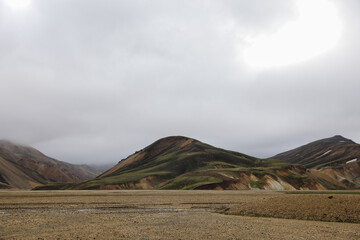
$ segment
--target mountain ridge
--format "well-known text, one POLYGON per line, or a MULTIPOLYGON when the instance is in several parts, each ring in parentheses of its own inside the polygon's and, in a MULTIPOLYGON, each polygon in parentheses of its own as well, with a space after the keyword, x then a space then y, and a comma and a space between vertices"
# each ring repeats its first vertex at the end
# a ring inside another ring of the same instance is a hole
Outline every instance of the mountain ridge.
POLYGON ((336 189, 349 189, 360 188, 360 145, 351 140, 338 135, 335 136, 314 141, 294 149, 275 155, 273 158, 279 159, 294 164, 300 164, 307 168, 314 178, 320 183, 326 180, 325 184, 327 188, 336 189))
POLYGON ((335 135, 335 136, 314 141, 309 143, 285 152, 276 155, 271 158, 273 158, 286 161, 291 163, 300 164, 306 167, 311 168, 315 167, 317 168, 332 165, 344 164, 345 163, 356 158, 360 158, 360 145, 349 139, 343 137, 339 135, 335 135))
POLYGON ((94 179, 80 183, 74 184, 58 184, 37 188, 40 189, 273 189, 280 190, 287 189, 292 190, 301 188, 308 189, 318 189, 323 187, 306 175, 306 169, 300 166, 295 166, 281 160, 273 159, 261 159, 237 152, 218 148, 191 138, 180 136, 171 136, 160 139, 122 160, 112 168, 100 175, 94 179))
MULTIPOLYGON (((60 179, 54 181, 32 164, 35 160, 37 166, 41 165, 42 159, 45 155, 28 147, 24 150, 22 146, 1 147, 4 143, 0 143, 0 158, 12 152, 6 159, 0 159, 0 187, 6 188, 9 184, 6 180, 6 176, 1 171, 4 161, 15 163, 16 169, 23 168, 20 172, 34 175, 31 180, 36 190, 57 189, 190 189, 238 189, 301 190, 350 189, 360 188, 360 145, 337 134, 336 136, 315 141, 276 155, 271 158, 263 159, 237 152, 216 147, 192 138, 181 136, 171 136, 162 138, 123 159, 103 173, 97 175, 90 179, 77 181, 60 179), (31 160, 27 157, 36 154, 31 160)), ((45 161, 57 161, 50 158, 45 161)))
POLYGON ((69 182, 82 181, 96 177, 100 173, 95 170, 85 165, 76 165, 57 160, 49 157, 42 153, 38 150, 29 146, 20 145, 6 140, 0 140, 0 182, 2 182, 0 187, 7 188, 11 188, 30 189, 38 185, 54 182, 69 182))

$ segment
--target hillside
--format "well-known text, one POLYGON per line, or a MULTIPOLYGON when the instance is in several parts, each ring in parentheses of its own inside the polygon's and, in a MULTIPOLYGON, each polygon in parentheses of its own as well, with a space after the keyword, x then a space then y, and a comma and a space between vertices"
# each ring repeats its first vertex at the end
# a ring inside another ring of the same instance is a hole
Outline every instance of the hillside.
POLYGON ((30 189, 34 187, 42 184, 46 184, 48 182, 44 177, 33 171, 4 158, 0 157, 0 189, 16 188, 23 189, 30 189))
POLYGON ((289 162, 289 163, 298 164, 308 168, 308 170, 318 182, 330 189, 337 189, 360 188, 360 145, 352 141, 341 136, 338 135, 333 137, 319 140, 310 143, 286 152, 274 156, 273 158, 289 162))
POLYGON ((315 141, 289 151, 275 155, 271 158, 282 160, 291 163, 299 164, 308 168, 318 168, 328 166, 337 166, 348 162, 355 159, 360 159, 360 145, 352 141, 341 136, 338 135, 336 136, 315 141))
POLYGON ((36 186, 52 182, 74 182, 86 180, 94 178, 99 172, 85 165, 75 165, 53 159, 53 158, 48 157, 39 151, 33 148, 12 143, 7 141, 1 140, 0 143, 0 188, 11 188, 30 189, 36 186))
POLYGON ((306 174, 306 169, 300 166, 295 166, 281 160, 269 159, 260 159, 236 152, 214 147, 194 139, 178 136, 161 139, 124 159, 116 165, 96 178, 92 180, 74 184, 55 184, 37 188, 38 189, 274 189, 278 190, 287 189, 323 189, 323 187, 306 174))

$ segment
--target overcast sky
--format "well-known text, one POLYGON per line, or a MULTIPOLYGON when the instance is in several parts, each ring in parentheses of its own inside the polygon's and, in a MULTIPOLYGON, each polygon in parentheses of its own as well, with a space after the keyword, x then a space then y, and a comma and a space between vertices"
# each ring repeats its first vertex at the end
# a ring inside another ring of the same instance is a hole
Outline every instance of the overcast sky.
POLYGON ((0 137, 33 146, 51 157, 73 163, 114 163, 162 137, 173 135, 188 136, 216 146, 241 152, 258 157, 268 157, 314 140, 339 134, 360 143, 360 66, 360 2, 356 0, 227 0, 171 0, 126 0, 0 0, 0 137), (300 1, 307 2, 302 8, 300 1))

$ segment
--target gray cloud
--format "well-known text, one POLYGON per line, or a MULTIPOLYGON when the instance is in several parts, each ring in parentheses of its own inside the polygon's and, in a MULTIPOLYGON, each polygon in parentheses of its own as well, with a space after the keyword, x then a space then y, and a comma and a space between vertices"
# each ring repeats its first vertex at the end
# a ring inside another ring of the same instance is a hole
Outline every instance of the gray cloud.
POLYGON ((185 1, 93 1, 89 0, 69 1, 33 0, 29 9, 11 10, 4 1, 0 1, 0 105, 1 111, 0 126, 1 138, 16 140, 36 147, 50 156, 66 161, 80 163, 92 163, 115 162, 161 137, 172 135, 185 135, 222 147, 261 157, 266 157, 319 138, 340 134, 360 142, 359 127, 360 113, 357 109, 360 70, 357 65, 359 61, 359 4, 356 0, 336 1, 343 24, 343 33, 339 44, 335 49, 306 62, 282 68, 252 73, 239 58, 239 51, 247 34, 274 31, 279 25, 296 17, 293 1, 185 1))

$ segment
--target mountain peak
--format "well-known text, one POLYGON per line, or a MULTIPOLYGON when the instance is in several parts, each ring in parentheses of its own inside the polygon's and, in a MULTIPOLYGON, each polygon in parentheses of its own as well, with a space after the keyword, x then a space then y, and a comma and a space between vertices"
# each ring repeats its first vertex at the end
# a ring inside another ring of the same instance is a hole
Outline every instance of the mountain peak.
POLYGON ((167 136, 169 137, 165 137, 158 140, 153 143, 153 144, 157 143, 166 142, 172 142, 172 143, 185 141, 190 140, 195 140, 193 139, 188 137, 182 136, 167 136))
POLYGON ((333 142, 335 144, 340 143, 351 144, 355 144, 355 142, 350 139, 348 139, 340 135, 336 135, 332 137, 327 139, 323 139, 324 141, 328 140, 329 142, 333 142))
POLYGON ((171 146, 179 145, 181 148, 181 146, 183 147, 193 142, 199 142, 196 140, 188 137, 182 136, 170 136, 159 139, 152 144, 145 148, 146 149, 155 148, 153 147, 167 148, 171 146), (187 144, 184 144, 185 143, 187 144))
POLYGON ((360 150, 360 145, 355 143, 355 142, 340 135, 334 135, 336 136, 315 141, 291 150, 276 155, 272 158, 283 160, 292 163, 300 164, 308 168, 340 165, 345 163, 350 160, 358 158, 360 150))
POLYGON ((182 136, 169 136, 160 139, 149 145, 143 149, 139 151, 137 151, 133 154, 129 156, 125 159, 122 159, 117 165, 105 172, 100 175, 99 177, 113 174, 121 169, 137 166, 144 164, 151 159, 155 158, 158 155, 163 153, 167 151, 171 151, 176 149, 178 150, 188 146, 198 141, 194 139, 182 136))

